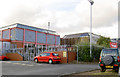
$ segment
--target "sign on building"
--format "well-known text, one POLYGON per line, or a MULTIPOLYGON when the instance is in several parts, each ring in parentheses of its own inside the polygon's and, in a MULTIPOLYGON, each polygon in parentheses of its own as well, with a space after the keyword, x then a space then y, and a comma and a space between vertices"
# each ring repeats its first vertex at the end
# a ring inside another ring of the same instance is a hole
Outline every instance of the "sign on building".
POLYGON ((118 46, 116 42, 110 42, 110 48, 118 48, 118 46))
POLYGON ((63 55, 63 57, 66 57, 67 54, 64 50, 63 55))

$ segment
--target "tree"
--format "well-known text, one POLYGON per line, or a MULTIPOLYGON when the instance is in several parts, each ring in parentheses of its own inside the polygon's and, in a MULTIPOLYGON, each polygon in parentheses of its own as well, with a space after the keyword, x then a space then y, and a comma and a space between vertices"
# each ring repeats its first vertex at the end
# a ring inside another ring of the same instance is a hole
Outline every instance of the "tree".
POLYGON ((99 59, 100 53, 103 48, 103 47, 95 45, 92 45, 92 57, 90 57, 90 43, 88 42, 89 43, 85 42, 87 43, 81 43, 77 44, 78 48, 78 60, 81 61, 90 62, 94 60, 94 59, 98 61, 99 59))
POLYGON ((78 60, 81 61, 90 62, 94 60, 97 60, 98 62, 100 55, 100 53, 103 48, 109 48, 110 44, 109 46, 110 40, 110 38, 102 37, 102 36, 97 40, 97 44, 92 44, 92 57, 90 57, 90 42, 85 40, 85 39, 82 40, 76 44, 78 47, 78 60))
POLYGON ((102 36, 97 40, 97 44, 101 46, 105 46, 103 47, 108 48, 110 47, 109 42, 110 44, 110 38, 107 38, 102 36))

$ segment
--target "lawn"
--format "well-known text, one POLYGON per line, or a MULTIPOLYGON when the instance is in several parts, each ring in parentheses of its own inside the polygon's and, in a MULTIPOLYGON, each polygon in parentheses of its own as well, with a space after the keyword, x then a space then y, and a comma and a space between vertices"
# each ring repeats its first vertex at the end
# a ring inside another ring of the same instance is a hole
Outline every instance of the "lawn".
POLYGON ((66 75, 61 77, 75 77, 73 76, 78 77, 118 77, 118 73, 113 70, 109 69, 107 69, 106 72, 100 72, 100 70, 96 70, 84 72, 72 74, 66 75))

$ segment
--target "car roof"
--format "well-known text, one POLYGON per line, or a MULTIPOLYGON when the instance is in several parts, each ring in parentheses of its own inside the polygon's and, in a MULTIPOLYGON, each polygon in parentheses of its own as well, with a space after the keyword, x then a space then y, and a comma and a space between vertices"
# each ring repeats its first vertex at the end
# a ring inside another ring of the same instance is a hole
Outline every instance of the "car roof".
POLYGON ((102 51, 111 50, 117 50, 118 53, 119 51, 119 49, 117 48, 105 48, 107 49, 103 49, 102 51))
MULTIPOLYGON (((117 48, 104 48, 107 49, 119 49, 117 48)), ((104 49, 103 48, 103 50, 104 50, 104 49)))
POLYGON ((42 52, 45 53, 56 53, 54 52, 42 52))

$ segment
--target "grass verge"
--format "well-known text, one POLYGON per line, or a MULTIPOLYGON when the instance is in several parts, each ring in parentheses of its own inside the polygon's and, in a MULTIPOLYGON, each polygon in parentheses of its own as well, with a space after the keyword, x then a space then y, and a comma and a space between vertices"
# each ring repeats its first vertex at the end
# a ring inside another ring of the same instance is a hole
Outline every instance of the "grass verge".
POLYGON ((109 69, 107 70, 105 71, 107 72, 100 72, 100 70, 96 70, 84 72, 77 73, 61 76, 64 77, 118 77, 118 73, 113 70, 109 69))
POLYGON ((118 75, 118 73, 113 70, 108 70, 105 72, 100 72, 94 73, 91 75, 118 75))

